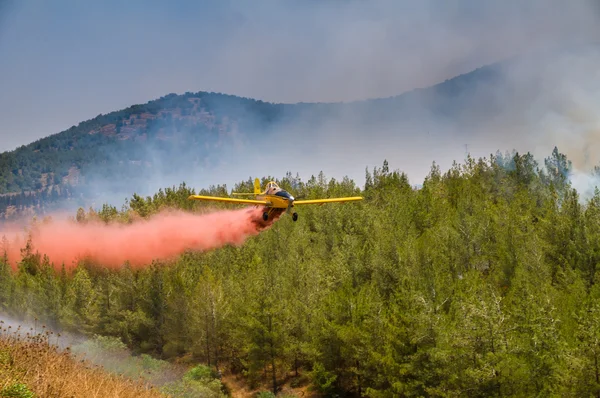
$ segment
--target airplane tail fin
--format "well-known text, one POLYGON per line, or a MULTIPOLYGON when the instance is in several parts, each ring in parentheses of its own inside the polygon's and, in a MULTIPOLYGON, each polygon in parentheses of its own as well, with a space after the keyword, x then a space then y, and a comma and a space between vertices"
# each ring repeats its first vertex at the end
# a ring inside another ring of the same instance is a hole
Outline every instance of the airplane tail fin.
POLYGON ((261 193, 260 180, 257 178, 255 178, 254 183, 254 194, 259 194, 261 193))
POLYGON ((238 193, 234 192, 233 191, 232 196, 255 196, 261 194, 260 181, 257 177, 254 182, 254 192, 252 193, 238 193))

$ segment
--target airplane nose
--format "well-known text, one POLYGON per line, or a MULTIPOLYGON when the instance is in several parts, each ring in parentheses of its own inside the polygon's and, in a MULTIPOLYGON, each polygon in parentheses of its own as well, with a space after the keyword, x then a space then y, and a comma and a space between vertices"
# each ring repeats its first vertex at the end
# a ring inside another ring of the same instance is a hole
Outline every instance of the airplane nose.
POLYGON ((294 201, 295 200, 293 196, 290 195, 289 197, 289 201, 294 201))

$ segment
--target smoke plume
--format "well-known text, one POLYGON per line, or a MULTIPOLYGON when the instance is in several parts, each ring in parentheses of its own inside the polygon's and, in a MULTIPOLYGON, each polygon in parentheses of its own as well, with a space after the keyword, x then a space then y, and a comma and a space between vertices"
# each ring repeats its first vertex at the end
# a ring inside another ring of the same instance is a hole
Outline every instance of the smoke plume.
POLYGON ((129 224, 112 223, 108 224, 101 221, 90 220, 80 223, 69 220, 53 220, 36 224, 26 232, 2 231, 4 248, 10 262, 14 267, 22 256, 21 252, 25 247, 29 238, 32 250, 46 256, 55 267, 61 267, 63 263, 67 269, 72 269, 80 260, 90 260, 108 267, 118 267, 128 262, 133 266, 138 267, 150 264, 154 260, 168 260, 188 250, 209 250, 228 245, 241 245, 248 238, 270 227, 281 214, 277 213, 266 222, 262 220, 262 208, 246 208, 238 210, 217 211, 204 214, 195 214, 174 210, 164 211, 152 217, 129 224))

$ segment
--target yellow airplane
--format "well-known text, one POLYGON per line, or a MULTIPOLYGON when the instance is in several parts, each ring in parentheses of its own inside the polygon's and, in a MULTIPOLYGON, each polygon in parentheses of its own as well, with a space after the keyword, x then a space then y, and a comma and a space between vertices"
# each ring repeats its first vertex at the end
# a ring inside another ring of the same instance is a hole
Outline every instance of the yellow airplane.
POLYGON ((260 182, 257 177, 254 182, 254 193, 233 193, 234 196, 255 196, 255 200, 249 199, 236 199, 219 197, 195 195, 190 195, 188 199, 193 200, 215 201, 242 204, 264 205, 263 220, 267 221, 273 212, 281 213, 284 209, 288 214, 291 213, 293 221, 298 220, 298 214, 291 209, 296 205, 321 204, 336 202, 358 201, 364 199, 361 197, 355 197, 335 198, 308 200, 297 200, 285 190, 281 189, 273 180, 267 183, 265 191, 261 192, 260 182))

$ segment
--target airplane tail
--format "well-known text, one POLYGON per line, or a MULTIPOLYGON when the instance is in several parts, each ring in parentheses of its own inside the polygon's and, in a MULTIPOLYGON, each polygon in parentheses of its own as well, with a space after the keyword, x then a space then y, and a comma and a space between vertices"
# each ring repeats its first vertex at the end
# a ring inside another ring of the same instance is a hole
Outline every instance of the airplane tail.
POLYGON ((257 178, 255 178, 254 183, 254 194, 259 194, 261 193, 260 180, 257 178))
POLYGON ((235 193, 237 192, 232 193, 232 196, 255 196, 261 194, 260 181, 257 177, 254 182, 254 192, 252 193, 235 193))

